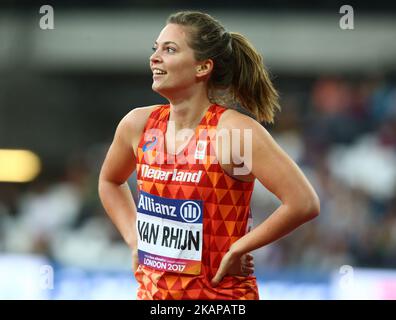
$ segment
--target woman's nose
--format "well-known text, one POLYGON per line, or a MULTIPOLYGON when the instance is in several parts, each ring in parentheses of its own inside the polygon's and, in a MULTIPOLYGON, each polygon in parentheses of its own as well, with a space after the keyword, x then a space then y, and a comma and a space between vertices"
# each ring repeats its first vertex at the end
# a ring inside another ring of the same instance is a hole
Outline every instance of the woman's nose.
POLYGON ((152 55, 150 57, 150 61, 153 62, 158 62, 160 61, 160 57, 157 51, 154 51, 152 55))

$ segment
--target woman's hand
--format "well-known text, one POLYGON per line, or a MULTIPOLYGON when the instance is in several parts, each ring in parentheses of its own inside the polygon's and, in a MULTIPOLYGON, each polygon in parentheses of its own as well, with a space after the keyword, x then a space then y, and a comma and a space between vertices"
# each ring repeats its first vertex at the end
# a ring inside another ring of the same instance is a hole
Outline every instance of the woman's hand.
POLYGON ((229 275, 244 276, 248 276, 254 273, 254 267, 253 256, 248 253, 241 256, 236 254, 230 250, 224 255, 217 272, 211 282, 212 286, 216 286, 220 283, 224 276, 229 275))

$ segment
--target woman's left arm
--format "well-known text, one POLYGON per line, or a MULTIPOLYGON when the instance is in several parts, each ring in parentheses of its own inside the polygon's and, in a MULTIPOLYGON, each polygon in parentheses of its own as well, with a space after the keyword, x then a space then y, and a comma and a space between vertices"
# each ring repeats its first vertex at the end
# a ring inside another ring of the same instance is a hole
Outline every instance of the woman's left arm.
POLYGON ((212 280, 212 285, 217 285, 235 263, 242 255, 271 243, 286 235, 304 223, 318 216, 320 209, 320 201, 315 191, 305 176, 296 164, 279 146, 264 127, 252 119, 245 116, 239 118, 237 127, 243 131, 240 135, 241 150, 251 150, 251 158, 249 154, 243 154, 245 165, 258 180, 271 192, 279 198, 281 204, 270 216, 248 233, 234 243, 225 255, 215 276, 212 280), (252 130, 251 141, 244 138, 243 130, 252 130), (245 148, 245 143, 251 143, 251 148, 245 148))

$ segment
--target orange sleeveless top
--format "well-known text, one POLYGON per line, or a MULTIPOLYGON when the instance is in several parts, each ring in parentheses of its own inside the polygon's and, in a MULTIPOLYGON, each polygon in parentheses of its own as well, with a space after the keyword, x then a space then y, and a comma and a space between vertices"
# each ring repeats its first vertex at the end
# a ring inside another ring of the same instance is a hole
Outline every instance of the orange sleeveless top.
POLYGON ((255 276, 225 276, 217 287, 212 287, 210 282, 216 273, 222 258, 232 244, 246 233, 249 227, 250 215, 250 203, 254 182, 243 182, 233 178, 223 171, 215 156, 215 130, 220 117, 227 108, 214 104, 209 108, 195 130, 195 134, 181 152, 175 155, 166 153, 165 136, 167 130, 170 111, 170 105, 161 105, 152 112, 145 126, 137 151, 137 183, 138 187, 137 218, 136 224, 138 243, 139 266, 135 276, 139 286, 137 295, 137 299, 258 299, 258 291, 255 276))

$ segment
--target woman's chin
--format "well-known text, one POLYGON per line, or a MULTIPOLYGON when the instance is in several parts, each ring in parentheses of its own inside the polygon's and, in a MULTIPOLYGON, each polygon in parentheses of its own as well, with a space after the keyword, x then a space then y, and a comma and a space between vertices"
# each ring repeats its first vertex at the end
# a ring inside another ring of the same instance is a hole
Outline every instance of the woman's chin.
POLYGON ((160 90, 160 86, 154 82, 152 85, 152 89, 154 92, 161 93, 159 92, 160 90))
POLYGON ((152 90, 157 93, 163 96, 165 94, 169 91, 169 88, 165 88, 164 86, 159 85, 154 82, 152 85, 152 90))

